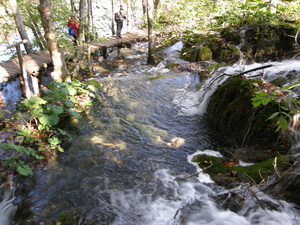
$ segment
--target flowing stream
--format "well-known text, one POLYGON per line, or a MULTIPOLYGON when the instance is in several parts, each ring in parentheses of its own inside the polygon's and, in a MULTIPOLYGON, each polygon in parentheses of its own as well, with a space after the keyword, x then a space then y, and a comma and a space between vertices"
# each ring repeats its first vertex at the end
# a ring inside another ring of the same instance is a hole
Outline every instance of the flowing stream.
MULTIPOLYGON (((136 47, 134 55, 130 50, 124 50, 123 54, 128 57, 132 65, 121 66, 109 77, 100 79, 103 85, 98 98, 88 115, 79 121, 79 129, 70 148, 60 155, 56 162, 52 162, 44 169, 36 172, 34 176, 35 184, 27 198, 36 223, 53 224, 64 210, 76 210, 81 216, 78 224, 97 225, 177 225, 181 224, 198 225, 223 225, 278 224, 291 225, 300 224, 300 212, 296 206, 281 200, 275 200, 261 192, 250 188, 246 185, 237 188, 233 191, 217 186, 201 173, 196 176, 186 177, 200 170, 191 161, 192 155, 206 151, 215 154, 219 144, 212 130, 208 128, 206 117, 194 111, 199 107, 199 99, 193 104, 193 93, 198 93, 196 86, 199 82, 198 75, 188 72, 173 72, 161 67, 152 68, 144 64, 145 56, 141 48, 136 47), (243 200, 233 206, 228 204, 234 191, 244 196, 243 200), (148 79, 156 75, 166 75, 157 79, 148 79)), ((22 224, 6 222, 2 224, 22 224)), ((0 211, 3 216, 9 216, 0 211)))

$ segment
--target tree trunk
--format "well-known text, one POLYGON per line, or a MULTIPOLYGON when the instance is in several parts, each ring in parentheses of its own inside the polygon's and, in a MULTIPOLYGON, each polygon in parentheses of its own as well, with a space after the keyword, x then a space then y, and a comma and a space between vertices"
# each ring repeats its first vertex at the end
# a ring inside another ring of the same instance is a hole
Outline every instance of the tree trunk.
POLYGON ((18 5, 16 0, 9 0, 10 5, 12 10, 15 22, 17 28, 19 33, 22 40, 28 40, 28 42, 24 44, 27 54, 29 54, 33 52, 33 49, 27 34, 26 31, 21 15, 19 9, 18 5))
POLYGON ((114 12, 114 0, 111 0, 112 13, 111 18, 112 23, 111 24, 112 34, 114 37, 115 33, 115 27, 114 12))
POLYGON ((93 13, 93 7, 92 0, 89 0, 89 4, 88 17, 88 19, 89 23, 88 21, 89 32, 88 30, 89 34, 89 41, 90 41, 92 37, 91 38, 91 34, 94 34, 94 28, 93 13))
POLYGON ((143 15, 146 15, 147 11, 147 0, 142 0, 143 10, 143 15))
POLYGON ((153 0, 147 0, 147 10, 148 28, 148 55, 147 64, 153 65, 155 64, 154 51, 154 43, 153 38, 154 40, 153 33, 153 9, 154 3, 153 5, 153 0))
POLYGON ((154 0, 154 9, 157 10, 158 8, 158 6, 160 2, 160 0, 154 0))
POLYGON ((52 62, 54 67, 54 71, 51 73, 51 77, 56 81, 60 82, 65 81, 65 79, 68 73, 65 61, 63 57, 63 54, 59 52, 58 45, 56 41, 56 36, 53 24, 51 18, 51 0, 40 0, 39 10, 41 17, 42 23, 45 33, 45 38, 48 44, 48 48, 52 62))
POLYGON ((74 1, 72 0, 70 0, 71 10, 72 13, 75 13, 74 1))
POLYGON ((129 0, 127 2, 127 21, 126 19, 127 23, 127 32, 131 31, 133 29, 133 25, 132 20, 133 22, 132 11, 132 2, 133 1, 129 0))
POLYGON ((80 9, 79 7, 80 15, 80 25, 78 31, 78 39, 79 43, 81 43, 85 41, 84 38, 85 33, 86 29, 86 21, 87 13, 86 4, 87 6, 86 1, 88 0, 80 0, 80 9))

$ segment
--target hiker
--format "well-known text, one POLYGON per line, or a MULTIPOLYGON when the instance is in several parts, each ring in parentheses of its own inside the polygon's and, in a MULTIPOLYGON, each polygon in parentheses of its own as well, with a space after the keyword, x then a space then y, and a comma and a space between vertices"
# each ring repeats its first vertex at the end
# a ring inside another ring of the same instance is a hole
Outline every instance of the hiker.
POLYGON ((122 28, 123 26, 123 22, 126 18, 127 17, 123 15, 123 8, 121 4, 119 12, 115 13, 115 19, 117 26, 117 38, 122 38, 121 33, 122 28))
POLYGON ((79 25, 75 17, 76 17, 75 13, 73 13, 72 12, 71 17, 68 21, 69 36, 70 35, 74 37, 74 45, 77 46, 78 44, 78 40, 77 42, 78 37, 77 35, 77 31, 79 27, 79 25))

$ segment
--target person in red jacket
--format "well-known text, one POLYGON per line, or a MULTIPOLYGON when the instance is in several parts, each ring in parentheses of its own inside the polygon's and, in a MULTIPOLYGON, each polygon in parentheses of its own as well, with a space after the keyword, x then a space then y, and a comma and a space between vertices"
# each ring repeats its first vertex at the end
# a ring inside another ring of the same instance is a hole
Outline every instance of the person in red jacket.
POLYGON ((76 17, 75 13, 73 13, 72 12, 71 17, 68 21, 68 23, 69 35, 73 36, 74 38, 74 45, 78 45, 77 38, 78 40, 77 31, 79 27, 79 25, 75 17, 76 17))

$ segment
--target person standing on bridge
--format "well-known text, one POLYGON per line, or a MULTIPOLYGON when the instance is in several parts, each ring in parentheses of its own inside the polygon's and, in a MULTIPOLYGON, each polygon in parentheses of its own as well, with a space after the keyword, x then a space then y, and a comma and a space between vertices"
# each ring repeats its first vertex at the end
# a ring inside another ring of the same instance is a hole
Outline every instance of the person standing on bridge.
POLYGON ((115 13, 115 21, 117 25, 117 38, 122 38, 121 34, 123 26, 123 23, 126 18, 126 17, 123 13, 123 8, 121 4, 119 12, 115 13))
POLYGON ((74 38, 74 45, 77 46, 78 44, 78 40, 77 42, 78 38, 77 31, 79 27, 79 25, 75 17, 76 17, 75 13, 73 13, 72 12, 71 17, 68 21, 68 23, 69 35, 73 36, 74 38))

